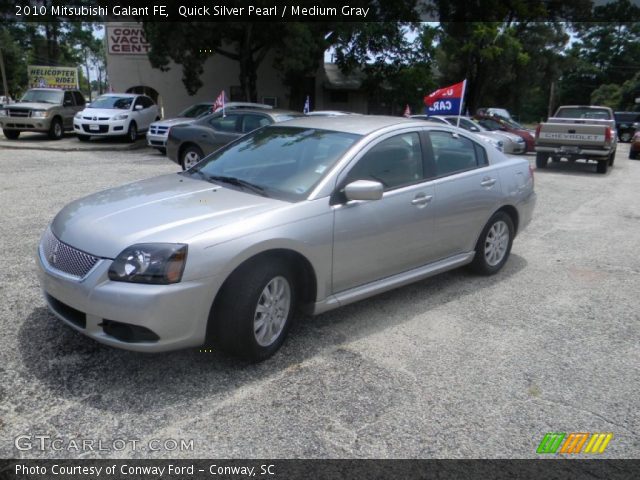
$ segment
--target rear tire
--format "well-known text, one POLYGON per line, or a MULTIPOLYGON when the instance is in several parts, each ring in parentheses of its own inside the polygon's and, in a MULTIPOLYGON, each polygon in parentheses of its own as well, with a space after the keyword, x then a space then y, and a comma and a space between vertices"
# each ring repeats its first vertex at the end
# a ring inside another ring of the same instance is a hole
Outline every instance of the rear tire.
POLYGON ((58 140, 62 138, 64 134, 64 131, 61 119, 56 117, 52 121, 49 130, 48 135, 50 139, 54 140, 58 140))
POLYGON ((16 130, 11 130, 3 129, 3 133, 6 138, 10 140, 15 140, 16 138, 17 140, 20 135, 20 131, 16 130))
POLYGON ((609 164, 609 160, 599 160, 597 163, 597 170, 596 168, 597 173, 602 174, 606 174, 609 164))
POLYGON ((608 160, 608 164, 609 166, 613 166, 615 159, 615 155, 616 151, 614 150, 610 155, 608 160))
POLYGON ((190 145, 181 152, 180 158, 180 163, 183 170, 187 170, 196 164, 202 159, 204 155, 202 151, 198 146, 194 145, 190 145))
POLYGON ((207 343, 231 355, 254 361, 262 361, 273 355, 281 346, 288 332, 295 307, 296 291, 293 282, 294 276, 289 264, 282 259, 271 257, 247 262, 230 275, 219 292, 212 308, 207 329, 207 343))
POLYGON ((548 159, 549 161, 549 156, 548 154, 540 153, 536 153, 536 168, 539 169, 543 169, 547 167, 548 159))
POLYGON ((513 221, 506 212, 500 211, 494 214, 487 223, 482 232, 476 245, 474 258, 469 267, 477 273, 483 275, 492 275, 498 272, 504 265, 509 257, 515 232, 513 221))

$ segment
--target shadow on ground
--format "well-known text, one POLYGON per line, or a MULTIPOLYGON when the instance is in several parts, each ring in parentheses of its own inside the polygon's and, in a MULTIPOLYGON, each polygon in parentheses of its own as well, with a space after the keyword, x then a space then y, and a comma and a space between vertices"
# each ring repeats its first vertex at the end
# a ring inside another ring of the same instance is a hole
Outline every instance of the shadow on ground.
POLYGON ((214 394, 227 393, 242 386, 267 379, 289 369, 295 369, 300 363, 317 355, 333 351, 342 345, 380 332, 413 319, 417 316, 448 303, 498 284, 525 268, 527 261, 513 254, 501 273, 491 277, 479 277, 460 269, 439 275, 315 317, 301 316, 295 322, 283 347, 274 357, 260 364, 250 364, 216 353, 204 353, 196 349, 158 354, 145 354, 120 350, 104 346, 64 325, 44 308, 35 308, 25 320, 18 333, 19 348, 27 374, 51 390, 52 395, 72 399, 93 408, 113 412, 143 413, 151 408, 158 409, 214 394))

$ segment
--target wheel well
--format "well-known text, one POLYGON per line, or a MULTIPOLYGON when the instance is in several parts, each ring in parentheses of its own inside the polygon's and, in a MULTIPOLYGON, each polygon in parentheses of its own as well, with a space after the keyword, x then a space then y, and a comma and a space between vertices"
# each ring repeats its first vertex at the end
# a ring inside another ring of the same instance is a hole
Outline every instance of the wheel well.
POLYGON ((509 215, 510 216, 514 226, 514 234, 517 234, 518 230, 519 216, 516 208, 510 205, 506 205, 502 207, 497 211, 502 211, 509 215))
POLYGON ((59 114, 56 114, 52 119, 52 123, 56 120, 61 121, 59 122, 63 123, 62 118, 59 114))
MULTIPOLYGON (((297 293, 300 304, 306 304, 315 302, 317 290, 317 283, 315 271, 308 259, 301 254, 295 251, 287 249, 272 249, 260 253, 251 257, 240 264, 230 273, 225 282, 240 269, 247 268, 253 263, 261 261, 268 258, 271 259, 275 258, 287 263, 292 268, 295 278, 297 293)), ((224 283, 218 293, 224 289, 224 283)))
POLYGON ((196 147, 202 151, 198 145, 193 142, 188 141, 180 145, 178 152, 178 160, 181 161, 182 157, 183 154, 186 149, 191 146, 195 146, 196 147))

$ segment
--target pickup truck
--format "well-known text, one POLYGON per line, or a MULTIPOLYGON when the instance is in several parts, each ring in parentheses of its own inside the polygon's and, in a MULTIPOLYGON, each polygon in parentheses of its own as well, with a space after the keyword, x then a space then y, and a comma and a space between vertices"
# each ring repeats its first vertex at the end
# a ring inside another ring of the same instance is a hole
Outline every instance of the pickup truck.
POLYGON ((73 131, 73 123, 74 115, 85 108, 85 100, 80 91, 49 88, 34 88, 28 90, 19 102, 4 106, 0 110, 0 125, 6 138, 13 140, 17 139, 21 133, 26 131, 47 133, 50 139, 57 140, 63 137, 65 131, 73 131))
POLYGON ((558 161, 563 158, 571 162, 580 159, 597 161, 597 173, 606 173, 608 166, 613 166, 617 144, 617 136, 613 111, 609 107, 595 106, 561 106, 549 120, 537 126, 535 138, 536 166, 539 170, 546 167, 549 160, 558 161))

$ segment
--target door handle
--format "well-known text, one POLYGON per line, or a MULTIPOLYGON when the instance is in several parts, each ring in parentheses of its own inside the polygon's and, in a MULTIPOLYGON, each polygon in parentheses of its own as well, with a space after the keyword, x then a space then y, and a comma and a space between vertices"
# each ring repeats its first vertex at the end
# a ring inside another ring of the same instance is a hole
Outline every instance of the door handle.
POLYGON ((496 183, 496 179, 495 178, 485 177, 481 182, 481 186, 486 187, 488 187, 492 186, 496 183))
POLYGON ((421 194, 423 195, 417 195, 411 202, 412 205, 423 206, 427 205, 432 199, 434 197, 431 195, 427 195, 421 194))

